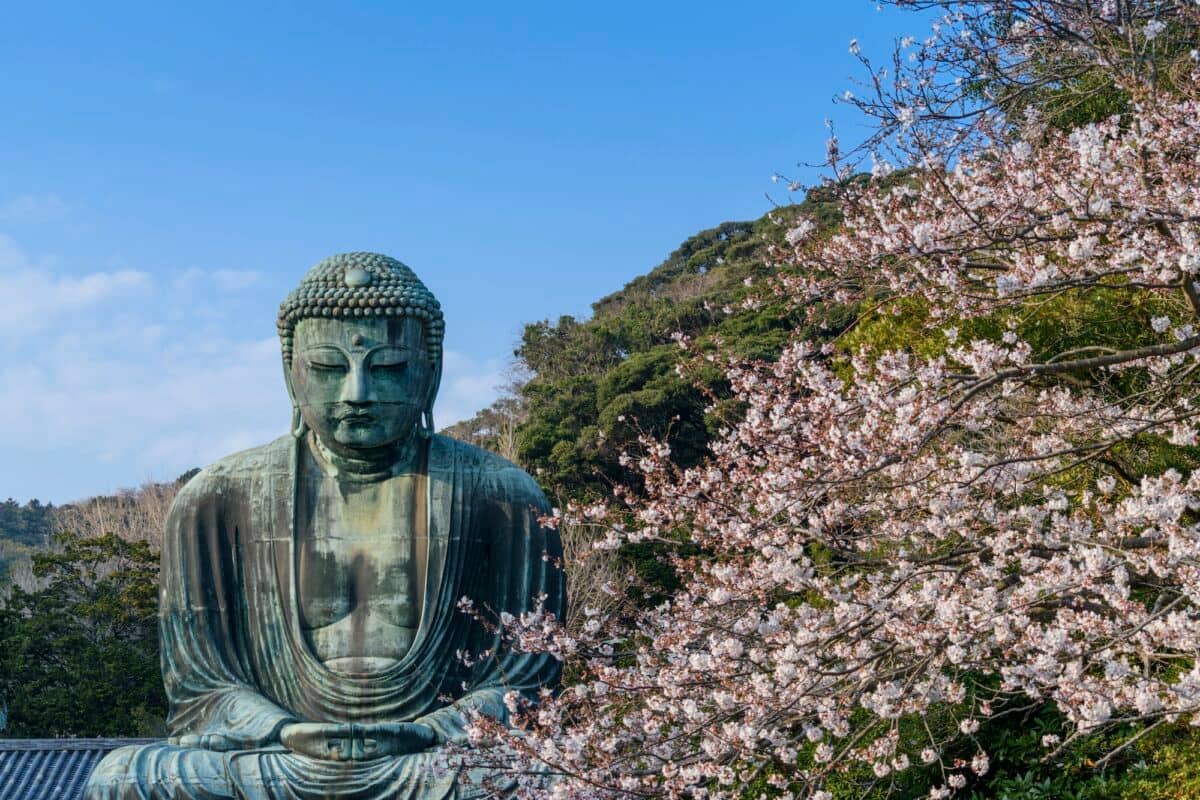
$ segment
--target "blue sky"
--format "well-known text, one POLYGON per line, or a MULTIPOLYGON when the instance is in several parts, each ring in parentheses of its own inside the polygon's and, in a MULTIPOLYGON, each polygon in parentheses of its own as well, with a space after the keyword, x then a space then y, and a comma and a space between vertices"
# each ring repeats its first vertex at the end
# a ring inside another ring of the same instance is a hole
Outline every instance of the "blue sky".
POLYGON ((855 37, 869 53, 888 53, 894 37, 924 31, 916 18, 878 9, 868 0, 782 3, 254 4, 11 4, 0 23, 0 452, 0 496, 60 502, 163 478, 283 433, 288 417, 273 326, 277 304, 310 265, 335 252, 364 249, 387 252, 412 266, 441 301, 447 316, 447 364, 436 418, 442 426, 491 402, 523 322, 589 311, 589 303, 655 266, 688 235, 726 220, 757 218, 787 194, 768 179, 776 171, 815 181, 816 174, 795 164, 821 160, 830 116, 847 142, 861 134, 860 122, 834 100, 860 72, 846 45, 855 37))

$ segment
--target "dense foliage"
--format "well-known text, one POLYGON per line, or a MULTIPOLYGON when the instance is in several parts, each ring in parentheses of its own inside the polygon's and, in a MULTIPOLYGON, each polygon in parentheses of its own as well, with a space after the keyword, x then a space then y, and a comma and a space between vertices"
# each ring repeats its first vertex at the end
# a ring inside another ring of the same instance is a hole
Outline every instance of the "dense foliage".
POLYGON ((35 498, 23 505, 10 498, 0 504, 0 587, 22 566, 27 566, 32 553, 48 543, 52 531, 55 508, 51 505, 44 505, 35 498))
MULTIPOLYGON (((620 465, 620 454, 645 433, 671 441, 676 461, 688 465, 700 459, 728 409, 705 395, 727 396, 727 383, 718 369, 687 379, 676 371, 684 355, 677 343, 683 335, 705 348, 720 342, 746 357, 775 357, 804 316, 785 302, 746 303, 755 285, 779 270, 767 254, 781 242, 787 228, 778 223, 799 212, 791 207, 751 223, 729 222, 690 237, 660 265, 594 305, 592 318, 583 321, 568 317, 526 325, 516 355, 529 378, 519 390, 525 416, 517 429, 518 457, 561 500, 608 494, 613 483, 627 482, 635 475, 620 465)), ((828 227, 837 219, 833 206, 815 196, 799 208, 828 227)))
POLYGON ((43 585, 32 592, 15 585, 0 611, 0 697, 5 698, 9 713, 6 735, 19 737, 161 735, 167 707, 159 666, 157 636, 157 557, 145 542, 130 542, 111 534, 89 539, 62 533, 54 549, 33 555, 34 573, 43 585))
POLYGON ((0 504, 0 539, 6 539, 23 545, 41 547, 48 543, 52 531, 54 509, 53 505, 45 505, 36 499, 31 500, 23 505, 10 498, 0 504))
POLYGON ((160 734, 165 716, 165 702, 158 665, 157 620, 158 551, 166 512, 178 488, 198 471, 192 469, 173 482, 151 484, 52 508, 31 500, 21 511, 35 511, 46 538, 34 547, 0 538, 0 557, 12 555, 7 576, 0 574, 0 706, 3 735, 25 737, 80 736, 144 736, 160 734))

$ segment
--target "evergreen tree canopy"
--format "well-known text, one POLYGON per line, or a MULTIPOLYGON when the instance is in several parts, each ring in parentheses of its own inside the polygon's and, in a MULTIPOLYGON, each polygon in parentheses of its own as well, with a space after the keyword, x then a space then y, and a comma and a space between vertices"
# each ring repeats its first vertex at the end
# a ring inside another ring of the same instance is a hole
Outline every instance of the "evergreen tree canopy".
MULTIPOLYGON (((570 316, 527 324, 515 353, 521 368, 531 376, 518 393, 526 408, 517 435, 519 461, 560 501, 603 494, 612 484, 631 478, 619 462, 620 453, 636 449, 639 434, 667 438, 677 464, 690 465, 702 457, 727 408, 721 405, 706 411, 713 398, 696 389, 696 380, 716 398, 728 393, 720 368, 679 374, 686 354, 678 345, 681 337, 711 351, 719 341, 726 351, 750 358, 775 358, 803 317, 793 306, 759 302, 757 284, 778 272, 769 253, 783 242, 789 221, 802 213, 831 229, 837 222, 837 208, 816 191, 801 205, 779 209, 753 222, 728 222, 690 237, 659 266, 594 304, 592 318, 583 321, 570 316)), ((829 335, 836 330, 820 330, 812 335, 829 335)))
POLYGON ((9 715, 7 735, 19 737, 100 736, 143 736, 160 734, 165 719, 166 701, 159 668, 157 626, 157 556, 145 542, 130 542, 111 534, 87 539, 63 533, 56 538, 56 550, 33 555, 34 575, 44 583, 44 587, 30 592, 14 586, 0 613, 0 696, 6 701, 9 715))

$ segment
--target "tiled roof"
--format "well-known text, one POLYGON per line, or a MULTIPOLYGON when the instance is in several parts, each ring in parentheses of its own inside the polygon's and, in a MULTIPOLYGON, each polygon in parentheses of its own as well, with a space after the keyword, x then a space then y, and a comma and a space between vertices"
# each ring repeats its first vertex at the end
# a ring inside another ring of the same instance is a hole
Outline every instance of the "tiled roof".
POLYGON ((80 800, 89 775, 102 758, 110 751, 129 744, 147 743, 155 740, 135 739, 0 739, 0 800, 80 800))

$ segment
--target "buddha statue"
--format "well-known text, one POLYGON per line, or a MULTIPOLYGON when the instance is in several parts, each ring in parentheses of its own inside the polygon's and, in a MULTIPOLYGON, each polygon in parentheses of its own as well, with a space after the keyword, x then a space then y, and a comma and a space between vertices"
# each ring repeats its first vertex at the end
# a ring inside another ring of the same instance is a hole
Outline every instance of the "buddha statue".
POLYGON ((286 382, 294 405, 291 433, 269 444, 226 457, 202 471, 182 488, 168 516, 163 539, 160 605, 162 666, 169 707, 167 742, 122 748, 107 755, 88 781, 87 800, 214 800, 218 798, 280 800, 504 797, 514 784, 499 773, 453 766, 444 756, 447 745, 467 745, 467 721, 476 712, 506 723, 511 691, 535 701, 540 689, 557 686, 561 665, 550 656, 517 652, 506 644, 498 626, 462 610, 460 600, 496 620, 540 608, 562 616, 566 597, 559 539, 538 521, 549 509, 531 476, 497 455, 433 433, 432 408, 441 376, 444 322, 438 303, 408 267, 381 254, 351 253, 331 257, 314 267, 282 304, 278 320, 286 382))

